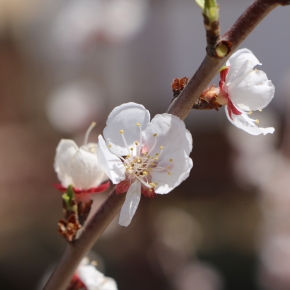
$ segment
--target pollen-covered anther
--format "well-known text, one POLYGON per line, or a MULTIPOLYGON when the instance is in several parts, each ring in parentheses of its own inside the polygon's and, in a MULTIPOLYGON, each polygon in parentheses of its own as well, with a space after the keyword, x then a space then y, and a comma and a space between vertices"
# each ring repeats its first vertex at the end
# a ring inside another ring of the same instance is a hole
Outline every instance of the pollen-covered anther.
POLYGON ((251 115, 253 112, 251 111, 247 114, 251 115))
POLYGON ((171 175, 171 173, 172 172, 168 171, 168 175, 171 175))
POLYGON ((147 176, 148 175, 147 171, 144 171, 142 172, 144 176, 147 176))
POLYGON ((120 130, 120 134, 123 134, 124 132, 124 130, 120 130))
POLYGON ((161 151, 164 147, 165 146, 160 146, 161 151))
POLYGON ((158 136, 157 135, 157 133, 153 134, 154 137, 158 136))
POLYGON ((173 162, 173 159, 169 159, 169 162, 173 162))
POLYGON ((262 112, 262 109, 257 110, 260 112, 262 112))
POLYGON ((139 145, 139 141, 138 143, 136 140, 135 145, 139 145))
POLYGON ((259 119, 256 119, 255 121, 258 125, 260 121, 259 120, 259 119))
POLYGON ((136 124, 139 128, 141 126, 139 122, 136 123, 136 124))
POLYGON ((130 150, 133 151, 133 148, 131 146, 130 150))

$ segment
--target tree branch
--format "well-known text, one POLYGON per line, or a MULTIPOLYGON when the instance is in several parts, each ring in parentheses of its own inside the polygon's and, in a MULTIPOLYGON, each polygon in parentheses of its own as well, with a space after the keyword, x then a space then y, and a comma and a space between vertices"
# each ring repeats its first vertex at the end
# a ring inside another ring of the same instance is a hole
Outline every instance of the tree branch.
POLYGON ((270 12, 279 5, 288 5, 290 1, 282 0, 256 0, 238 19, 232 27, 221 38, 216 47, 225 46, 228 48, 228 53, 224 58, 212 57, 206 55, 203 61, 198 69, 187 85, 178 97, 172 101, 166 113, 174 114, 184 120, 189 113, 192 107, 214 76, 218 74, 220 68, 235 50, 252 31, 262 20, 270 12))
MULTIPOLYGON (((231 54, 242 42, 249 34, 269 12, 279 5, 286 5, 290 4, 290 0, 256 0, 240 17, 227 33, 226 32, 216 46, 225 45, 228 49, 228 54, 223 58, 205 56, 204 60, 181 94, 171 103, 167 111, 169 113, 178 116, 183 120, 188 115, 193 105, 211 80, 218 72, 223 63, 229 58, 231 54)), ((65 253, 45 287, 44 290, 65 290, 74 272, 81 260, 88 252, 118 212, 123 204, 125 199, 125 194, 117 194, 113 191, 106 201, 102 205, 90 221, 84 232, 79 239, 69 245, 65 253)))
POLYGON ((66 289, 75 270, 79 264, 81 260, 88 252, 120 210, 120 209, 124 202, 126 194, 115 194, 115 188, 113 188, 109 196, 106 201, 102 204, 98 210, 92 218, 79 239, 72 243, 68 244, 67 248, 63 256, 58 265, 55 269, 52 275, 43 290, 61 290, 66 289))

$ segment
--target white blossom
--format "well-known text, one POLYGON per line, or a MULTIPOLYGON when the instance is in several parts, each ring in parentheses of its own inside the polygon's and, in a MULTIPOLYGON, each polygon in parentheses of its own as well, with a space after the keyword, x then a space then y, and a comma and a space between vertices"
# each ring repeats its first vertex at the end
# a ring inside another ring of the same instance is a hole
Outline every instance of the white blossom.
POLYGON ((85 285, 87 290, 117 290, 117 285, 114 279, 107 277, 105 277, 103 273, 99 272, 93 265, 89 264, 88 258, 84 258, 77 269, 75 274, 82 282, 85 285))
POLYGON ((87 143, 88 136, 94 124, 93 123, 87 132, 85 139, 84 145, 79 148, 73 140, 66 139, 62 139, 57 146, 55 159, 54 168, 61 183, 61 185, 55 187, 65 190, 71 184, 76 192, 77 193, 86 192, 88 193, 99 192, 108 188, 109 184, 105 186, 107 188, 102 188, 101 183, 108 179, 108 178, 100 166, 97 157, 97 144, 93 143, 87 143))
POLYGON ((253 135, 273 133, 275 129, 271 127, 265 128, 258 127, 259 120, 250 119, 248 115, 257 110, 260 111, 267 106, 274 97, 275 87, 264 72, 253 68, 257 65, 262 65, 250 50, 245 48, 237 51, 230 57, 226 64, 227 67, 221 71, 221 76, 220 87, 221 91, 217 100, 222 104, 226 104, 225 109, 229 121, 237 127, 253 135))
POLYGON ((103 133, 104 137, 99 136, 98 151, 98 158, 103 169, 114 184, 117 184, 117 193, 127 192, 126 199, 120 213, 119 224, 123 226, 128 226, 138 206, 141 196, 141 191, 145 196, 152 197, 156 194, 165 194, 169 192, 177 186, 188 177, 193 164, 189 156, 192 149, 192 138, 190 133, 185 127, 184 122, 174 115, 166 114, 161 114, 157 115, 150 121, 150 114, 143 106, 135 103, 127 103, 115 108, 109 116, 103 133))

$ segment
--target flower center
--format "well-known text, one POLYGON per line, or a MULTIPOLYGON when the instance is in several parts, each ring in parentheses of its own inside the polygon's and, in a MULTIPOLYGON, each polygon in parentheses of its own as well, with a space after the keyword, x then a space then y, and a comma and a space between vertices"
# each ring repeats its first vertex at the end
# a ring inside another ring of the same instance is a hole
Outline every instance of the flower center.
MULTIPOLYGON (((151 172, 164 171, 169 175, 171 175, 170 169, 173 159, 169 159, 169 160, 166 166, 159 166, 159 159, 163 152, 164 146, 160 146, 156 153, 157 133, 153 134, 154 139, 154 143, 152 147, 148 153, 145 142, 142 143, 142 132, 141 127, 139 122, 137 125, 140 129, 140 136, 139 141, 135 141, 133 147, 128 147, 126 139, 124 135, 124 130, 120 130, 121 135, 125 146, 127 148, 128 154, 127 156, 118 156, 114 151, 113 153, 119 157, 123 162, 124 167, 125 165, 126 174, 129 178, 131 182, 137 179, 144 185, 152 191, 159 184, 152 182, 151 172)), ((112 148, 112 143, 107 147, 112 148)))

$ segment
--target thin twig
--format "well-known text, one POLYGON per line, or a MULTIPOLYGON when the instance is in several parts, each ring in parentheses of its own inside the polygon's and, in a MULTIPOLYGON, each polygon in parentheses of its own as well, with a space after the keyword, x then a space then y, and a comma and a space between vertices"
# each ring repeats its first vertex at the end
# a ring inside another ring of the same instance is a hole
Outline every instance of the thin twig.
POLYGON ((79 239, 74 242, 69 244, 63 256, 43 290, 62 290, 66 288, 70 280, 73 275, 75 270, 83 257, 88 253, 91 248, 101 235, 119 211, 124 202, 125 198, 125 194, 115 194, 115 188, 113 188, 112 192, 104 203, 100 207, 92 218, 79 239))
POLYGON ((223 58, 211 57, 207 55, 194 75, 190 80, 188 84, 177 98, 173 100, 166 112, 172 114, 179 116, 183 121, 191 110, 192 107, 214 76, 218 74, 220 68, 235 50, 242 42, 261 21, 264 17, 280 4, 281 5, 285 5, 289 4, 289 1, 257 0, 246 10, 229 30, 221 38, 219 43, 228 47, 229 53, 223 58))

